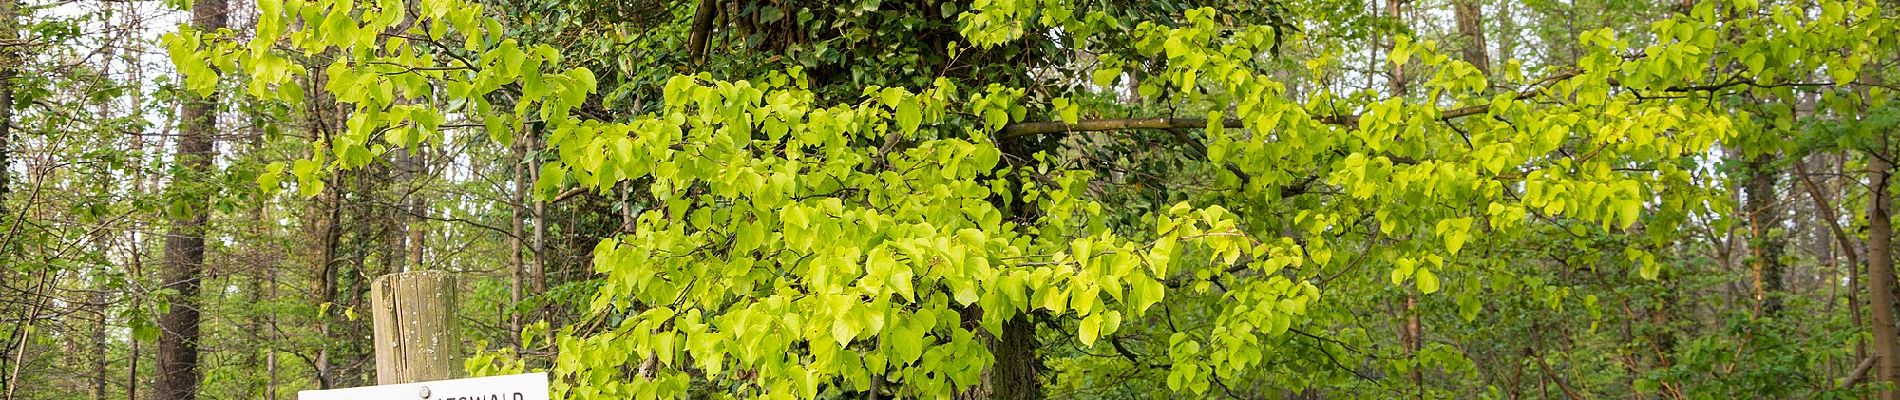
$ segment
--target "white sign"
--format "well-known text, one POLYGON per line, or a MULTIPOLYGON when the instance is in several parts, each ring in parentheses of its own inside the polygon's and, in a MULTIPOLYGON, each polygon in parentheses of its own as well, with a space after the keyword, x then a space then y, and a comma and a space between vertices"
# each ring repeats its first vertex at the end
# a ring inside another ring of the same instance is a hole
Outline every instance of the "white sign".
POLYGON ((545 372, 398 384, 329 390, 300 391, 298 395, 298 400, 550 400, 548 377, 545 372))

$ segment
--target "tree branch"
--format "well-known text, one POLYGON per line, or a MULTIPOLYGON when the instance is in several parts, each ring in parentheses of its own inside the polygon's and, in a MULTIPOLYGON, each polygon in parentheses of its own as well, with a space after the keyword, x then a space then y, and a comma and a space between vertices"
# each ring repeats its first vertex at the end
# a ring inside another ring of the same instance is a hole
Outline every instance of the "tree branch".
MULTIPOLYGON (((1009 124, 1002 129, 1000 136, 1005 139, 1032 135, 1074 132, 1112 131, 1119 130, 1152 129, 1206 128, 1209 122, 1203 118, 1144 118, 1142 119, 1110 119, 1082 120, 1073 124, 1061 122, 1025 122, 1009 124)), ((1237 119, 1228 119, 1223 121, 1222 126, 1229 128, 1243 128, 1242 122, 1237 119)))
MULTIPOLYGON (((1107 131, 1141 129, 1167 129, 1206 128, 1210 122, 1204 118, 1139 118, 1135 119, 1110 119, 1080 120, 1075 123, 1053 122, 1023 122, 1006 125, 998 135, 1005 139, 1031 135, 1077 132, 1107 131)), ((1554 74, 1523 88, 1516 98, 1527 98, 1557 82, 1575 77, 1580 74, 1574 70, 1554 74)), ((1445 121, 1489 112, 1489 105, 1473 105, 1440 111, 1440 120, 1445 121)), ((1350 127, 1358 125, 1359 116, 1354 114, 1312 115, 1313 119, 1325 124, 1350 127)), ((1226 128, 1245 128, 1244 123, 1238 119, 1224 119, 1221 125, 1226 128)))
POLYGON ((688 49, 694 63, 703 63, 706 55, 709 51, 708 46, 714 19, 718 6, 716 0, 701 0, 696 8, 689 37, 688 49))

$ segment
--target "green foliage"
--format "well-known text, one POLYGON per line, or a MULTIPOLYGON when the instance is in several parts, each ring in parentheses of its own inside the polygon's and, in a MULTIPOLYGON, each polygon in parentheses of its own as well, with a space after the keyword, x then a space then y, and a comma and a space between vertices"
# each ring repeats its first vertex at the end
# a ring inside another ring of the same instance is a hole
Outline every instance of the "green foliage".
MULTIPOLYGON (((645 82, 613 76, 612 102, 639 88, 658 88, 659 104, 628 118, 601 118, 587 108, 604 78, 567 60, 561 48, 514 38, 478 5, 456 0, 426 0, 413 16, 393 1, 264 1, 255 39, 239 43, 230 32, 183 32, 165 42, 189 89, 208 93, 223 74, 239 75, 253 97, 294 104, 308 101, 293 78, 324 74, 328 96, 351 108, 346 130, 317 143, 308 159, 263 167, 254 182, 268 192, 291 174, 305 197, 324 191, 322 176, 369 165, 385 152, 443 141, 451 125, 479 127, 503 146, 530 129, 545 133, 548 155, 532 191, 543 200, 574 186, 606 192, 624 182, 641 182, 655 209, 640 214, 630 233, 598 242, 592 265, 601 281, 586 311, 614 318, 602 332, 562 330, 553 334, 558 395, 575 398, 677 397, 703 384, 740 397, 817 398, 878 389, 904 397, 946 397, 976 385, 997 357, 983 343, 1013 317, 1030 316, 1053 328, 1041 330, 1062 385, 1087 386, 1105 361, 1080 355, 1113 350, 1150 384, 1126 392, 1150 397, 1164 391, 1205 394, 1247 381, 1286 391, 1364 384, 1370 394, 1419 389, 1363 378, 1361 361, 1393 376, 1418 370, 1472 376, 1475 362, 1453 347, 1435 342, 1401 358, 1340 359, 1383 337, 1354 325, 1359 307, 1401 295, 1447 311, 1440 322, 1468 325, 1503 310, 1571 310, 1595 325, 1605 314, 1597 294, 1576 295, 1550 277, 1512 267, 1530 241, 1571 242, 1612 256, 1591 263, 1640 285, 1682 273, 1656 258, 1678 243, 1685 225, 1722 218, 1730 210, 1722 190, 1702 186, 1717 144, 1765 140, 1754 117, 1738 116, 1718 100, 1739 94, 1772 95, 1824 74, 1838 87, 1857 78, 1878 46, 1855 38, 1891 37, 1894 25, 1865 1, 1821 1, 1819 14, 1791 5, 1707 2, 1634 33, 1592 29, 1577 36, 1575 63, 1521 70, 1511 62, 1493 77, 1442 53, 1436 41, 1399 36, 1384 61, 1422 77, 1410 96, 1288 87, 1289 78, 1316 78, 1261 67, 1262 59, 1282 49, 1315 50, 1279 24, 1237 24, 1214 8, 1190 9, 1167 19, 1140 20, 1063 1, 975 1, 967 11, 947 7, 969 49, 947 43, 945 52, 1021 50, 1039 32, 1063 32, 1062 49, 1102 55, 1063 73, 1108 91, 1126 75, 1149 105, 1207 118, 1188 139, 1206 150, 1180 171, 1220 185, 1184 187, 1139 211, 1118 211, 1094 186, 1119 182, 1083 166, 1072 150, 1014 154, 1011 127, 1043 118, 1068 123, 1125 110, 1085 88, 1059 95, 972 78, 909 80, 851 76, 847 90, 809 75, 842 61, 822 43, 788 52, 792 66, 731 78, 702 73, 645 82), (324 71, 307 71, 286 59, 326 52, 337 57, 324 71)), ((1843 112, 1888 96, 1878 87, 1834 92, 1843 112)), ((476 373, 519 371, 527 366, 502 353, 470 361, 476 373)), ((764 21, 824 19, 807 9, 756 9, 764 21)), ((1713 338, 1689 345, 1692 359, 1724 343, 1713 338)), ((832 9, 834 19, 880 8, 862 9, 832 9)), ((1766 349, 1760 358, 1793 357, 1786 349, 1766 349)))

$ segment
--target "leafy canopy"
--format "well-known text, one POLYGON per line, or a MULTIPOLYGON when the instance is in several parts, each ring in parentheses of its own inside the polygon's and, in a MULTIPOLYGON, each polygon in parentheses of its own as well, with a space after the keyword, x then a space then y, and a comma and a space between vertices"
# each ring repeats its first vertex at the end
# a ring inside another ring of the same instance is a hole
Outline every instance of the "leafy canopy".
MULTIPOLYGON (((1386 61, 1424 72, 1413 96, 1325 90, 1295 95, 1258 62, 1295 34, 1263 26, 1230 26, 1212 9, 1195 9, 1172 21, 1125 21, 1060 0, 979 1, 956 17, 963 38, 979 48, 1019 45, 1027 31, 1058 30, 1075 39, 1111 34, 1127 40, 1065 42, 1106 55, 1083 71, 1096 88, 1110 88, 1126 73, 1140 74, 1139 95, 1203 113, 1205 157, 1195 169, 1228 185, 1194 190, 1135 229, 1107 224, 1109 208, 1088 189, 1102 178, 1052 152, 1014 161, 1000 143, 1025 138, 1011 124, 1046 120, 1074 124, 1108 106, 1073 97, 1028 105, 1024 88, 936 80, 930 87, 866 87, 855 102, 821 103, 799 67, 734 81, 701 73, 665 80, 663 109, 625 121, 607 121, 576 114, 599 83, 587 68, 565 67, 559 50, 510 39, 481 6, 460 0, 425 0, 412 10, 399 0, 260 0, 256 37, 241 42, 229 30, 171 34, 165 41, 189 88, 206 94, 227 76, 238 76, 252 97, 295 104, 312 101, 298 83, 321 73, 323 97, 351 107, 346 130, 317 143, 313 158, 271 167, 258 183, 275 189, 286 172, 306 197, 322 191, 322 176, 474 126, 505 146, 524 132, 538 132, 558 161, 544 164, 535 191, 545 198, 572 184, 605 191, 621 182, 640 180, 663 208, 640 214, 635 232, 599 243, 593 266, 605 282, 591 309, 616 321, 603 333, 557 332, 559 395, 578 398, 667 397, 685 392, 698 379, 741 393, 778 398, 807 398, 889 382, 904 397, 945 397, 977 383, 994 358, 982 337, 1000 335, 1001 323, 1025 312, 1056 319, 1071 344, 1090 349, 1125 336, 1165 355, 1165 389, 1200 393, 1224 379, 1259 379, 1295 366, 1275 360, 1322 357, 1287 345, 1290 331, 1330 329, 1340 311, 1315 308, 1327 292, 1388 284, 1427 295, 1452 290, 1467 321, 1479 312, 1466 298, 1483 294, 1473 249, 1516 235, 1557 234, 1535 225, 1561 221, 1566 233, 1641 231, 1648 238, 1622 250, 1637 275, 1654 279, 1660 272, 1649 253, 1691 216, 1726 212, 1718 195, 1690 184, 1715 143, 1738 137, 1738 122, 1708 99, 1734 90, 1766 90, 1822 72, 1839 82, 1851 81, 1872 51, 1861 38, 1894 34, 1892 20, 1872 17, 1872 2, 1824 0, 1818 16, 1790 6, 1760 7, 1751 0, 1703 2, 1633 38, 1598 29, 1578 37, 1586 51, 1577 65, 1523 70, 1508 62, 1495 77, 1439 53, 1435 43, 1398 40, 1386 61), (1207 323, 1177 326, 1162 310, 1200 313, 1207 323), (296 58, 334 56, 326 69, 305 71, 296 58), (1368 265, 1383 279, 1331 279, 1368 265), (1710 61, 1744 66, 1723 75, 1704 67, 1710 61)), ((1324 383, 1320 378, 1271 381, 1292 389, 1324 383)))

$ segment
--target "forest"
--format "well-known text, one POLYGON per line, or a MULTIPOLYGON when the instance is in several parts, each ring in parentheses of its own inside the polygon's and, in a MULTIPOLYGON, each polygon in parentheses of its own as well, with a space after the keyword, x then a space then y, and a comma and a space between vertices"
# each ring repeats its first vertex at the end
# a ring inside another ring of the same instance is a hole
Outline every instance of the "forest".
POLYGON ((0 0, 0 399, 295 399, 300 391, 377 385, 371 289, 378 276, 431 270, 450 275, 456 376, 547 372, 553 398, 994 399, 1900 399, 1900 300, 1893 213, 1900 118, 1900 0, 0 0))

